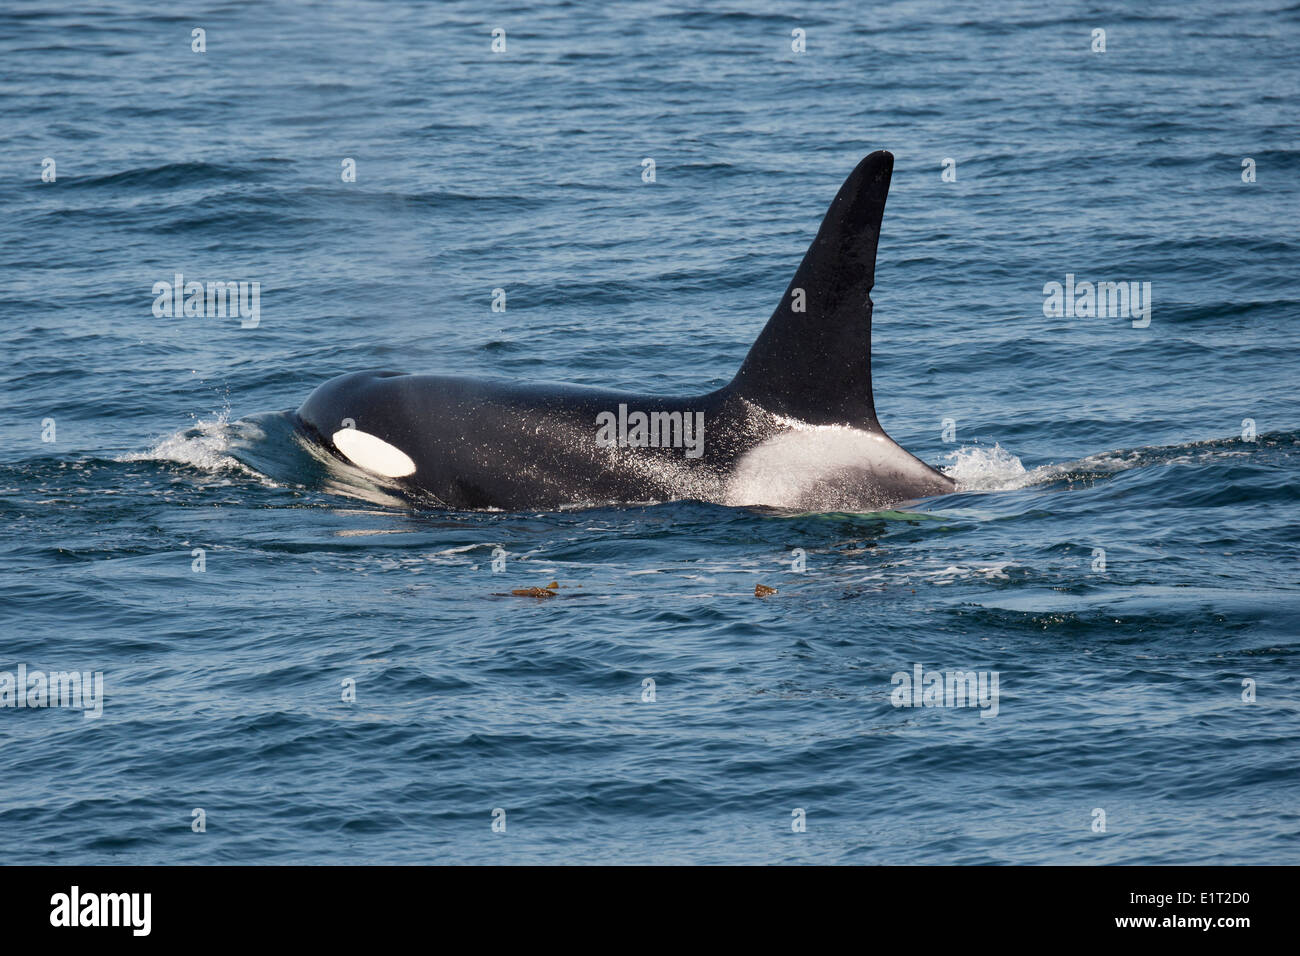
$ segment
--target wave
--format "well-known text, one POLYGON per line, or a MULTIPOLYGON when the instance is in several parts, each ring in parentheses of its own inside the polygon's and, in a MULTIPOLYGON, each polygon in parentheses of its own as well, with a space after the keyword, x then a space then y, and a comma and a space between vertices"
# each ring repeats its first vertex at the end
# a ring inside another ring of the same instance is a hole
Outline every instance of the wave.
POLYGON ((66 177, 60 176, 61 189, 92 189, 96 188, 154 190, 177 188, 190 188, 209 183, 241 183, 260 180, 270 171, 291 166, 292 160, 273 158, 261 158, 238 164, 210 162, 177 162, 151 166, 136 167, 111 173, 81 177, 66 177))
POLYGON ((956 482, 960 491, 995 490, 1006 490, 1022 486, 1029 474, 1018 457, 996 444, 991 448, 965 446, 943 457, 953 463, 940 469, 956 482))
POLYGON ((943 457, 951 463, 941 469, 956 482, 960 492, 977 491, 1007 491, 1059 481, 1107 477, 1124 471, 1159 465, 1202 465, 1212 460, 1245 458, 1271 449, 1300 445, 1300 432, 1274 432, 1260 435, 1253 441, 1236 438, 1217 439, 1163 446, 1146 446, 1102 452, 1073 461, 1043 465, 1027 470, 1020 459, 996 443, 993 447, 965 446, 943 457))
POLYGON ((243 421, 232 424, 228 421, 229 407, 219 412, 216 418, 196 421, 193 426, 163 438, 146 451, 128 453, 118 456, 113 460, 126 463, 148 461, 166 462, 186 465, 202 471, 213 473, 235 471, 270 480, 228 453, 236 441, 255 442, 265 439, 265 435, 255 424, 243 421))

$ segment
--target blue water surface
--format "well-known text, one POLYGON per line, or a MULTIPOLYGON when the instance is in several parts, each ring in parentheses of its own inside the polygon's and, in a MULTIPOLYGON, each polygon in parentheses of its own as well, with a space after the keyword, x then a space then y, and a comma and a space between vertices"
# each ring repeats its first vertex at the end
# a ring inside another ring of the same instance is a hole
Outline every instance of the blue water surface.
POLYGON ((200 3, 183 8, 129 0, 83 8, 18 0, 0 10, 0 322, 0 669, 102 671, 104 712, 0 707, 0 837, 34 863, 1295 863, 1300 856, 1299 310, 1300 6, 1293 2, 746 4, 200 3), (803 514, 682 501, 519 514, 425 511, 320 478, 281 415, 332 375, 372 367, 689 394, 728 382, 783 291, 843 177, 875 148, 897 156, 873 296, 875 398, 882 422, 900 444, 959 479, 961 491, 875 514, 803 514), (185 278, 260 282, 260 319, 154 317, 154 283, 185 278), (1044 315, 1044 284, 1086 280, 1152 283, 1152 321, 1044 315), (980 707, 894 707, 895 673, 997 671, 997 716, 980 707), (509 594, 556 581, 551 599, 509 594))

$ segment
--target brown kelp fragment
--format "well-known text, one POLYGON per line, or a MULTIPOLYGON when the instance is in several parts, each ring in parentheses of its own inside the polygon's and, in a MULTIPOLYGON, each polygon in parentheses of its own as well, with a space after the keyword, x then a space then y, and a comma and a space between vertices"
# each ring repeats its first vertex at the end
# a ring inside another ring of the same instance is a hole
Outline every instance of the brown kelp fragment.
POLYGON ((511 590, 511 594, 515 596, 522 596, 540 598, 547 598, 554 597, 556 591, 559 587, 558 582, 553 581, 545 587, 532 587, 511 590))

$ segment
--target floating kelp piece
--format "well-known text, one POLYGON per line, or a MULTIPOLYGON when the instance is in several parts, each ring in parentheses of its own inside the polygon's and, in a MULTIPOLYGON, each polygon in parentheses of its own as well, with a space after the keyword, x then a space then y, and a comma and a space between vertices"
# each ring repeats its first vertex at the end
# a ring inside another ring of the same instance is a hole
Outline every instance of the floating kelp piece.
POLYGON ((511 595, 540 598, 547 598, 554 597, 556 591, 559 587, 558 582, 553 581, 545 587, 534 587, 517 589, 511 590, 511 595))

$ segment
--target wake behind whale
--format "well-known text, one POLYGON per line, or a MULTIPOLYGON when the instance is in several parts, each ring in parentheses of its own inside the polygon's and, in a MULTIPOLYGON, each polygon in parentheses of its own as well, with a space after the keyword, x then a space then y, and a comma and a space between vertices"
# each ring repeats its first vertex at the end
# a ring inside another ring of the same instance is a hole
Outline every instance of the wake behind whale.
POLYGON ((879 150, 861 161, 840 189, 784 295, 731 382, 718 390, 688 397, 664 397, 593 388, 505 383, 470 377, 415 375, 383 370, 352 372, 324 382, 295 413, 301 433, 331 456, 378 477, 415 498, 455 509, 547 509, 586 504, 694 499, 728 505, 763 505, 813 511, 871 511, 955 489, 953 481, 893 443, 876 418, 870 371, 871 298, 880 227, 892 171, 893 155, 879 150))

